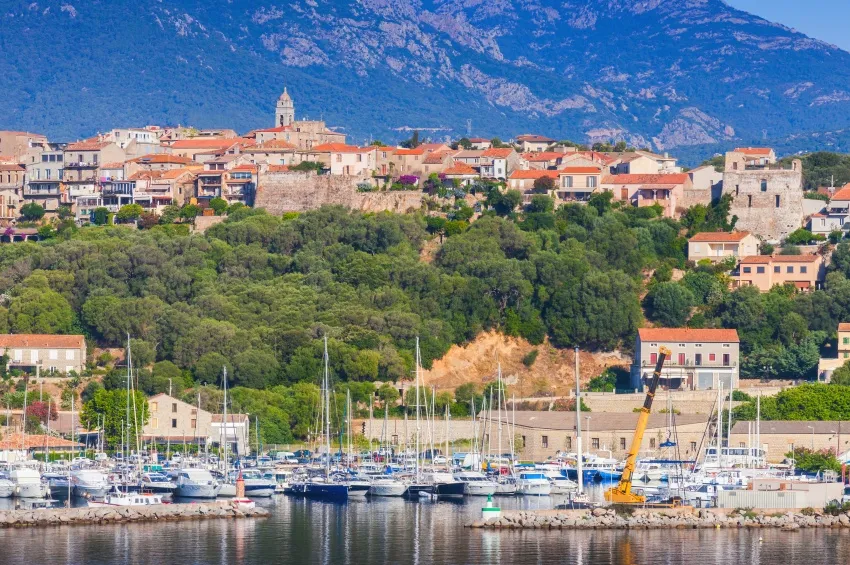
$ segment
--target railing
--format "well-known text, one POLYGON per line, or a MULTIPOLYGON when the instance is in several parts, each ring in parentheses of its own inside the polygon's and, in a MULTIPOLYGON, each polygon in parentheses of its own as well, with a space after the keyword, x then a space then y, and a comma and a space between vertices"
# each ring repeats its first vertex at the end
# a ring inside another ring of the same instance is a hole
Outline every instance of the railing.
POLYGON ((79 161, 77 162, 67 162, 64 164, 65 168, 97 168, 100 164, 96 162, 89 162, 79 161))
MULTIPOLYGON (((732 368, 737 367, 737 362, 732 362, 730 358, 730 362, 716 361, 707 361, 703 360, 697 364, 695 360, 696 359, 686 358, 684 364, 680 363, 678 359, 672 359, 668 358, 665 362, 665 368, 732 368)), ((644 360, 640 363, 642 368, 650 368, 655 367, 656 363, 644 360)))

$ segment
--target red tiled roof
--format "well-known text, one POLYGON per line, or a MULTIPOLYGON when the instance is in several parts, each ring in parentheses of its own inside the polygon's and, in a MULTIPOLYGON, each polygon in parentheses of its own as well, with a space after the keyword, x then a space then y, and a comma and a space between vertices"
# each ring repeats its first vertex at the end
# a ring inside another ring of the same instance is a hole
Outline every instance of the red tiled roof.
POLYGON ((214 138, 212 139, 187 139, 175 141, 170 147, 174 149, 225 149, 230 147, 237 143, 247 141, 242 138, 214 138))
POLYGON ((423 162, 423 164, 442 164, 447 155, 451 155, 451 151, 437 151, 439 152, 434 152, 428 155, 423 162))
POLYGON ((601 173, 601 167, 566 167, 560 168, 558 172, 562 173, 585 174, 597 174, 601 173))
POLYGON ((751 256, 747 256, 740 259, 740 264, 759 264, 782 263, 810 263, 821 259, 820 256, 812 254, 803 254, 799 255, 777 255, 771 256, 765 255, 751 256))
POLYGON ((508 179, 535 179, 545 177, 549 177, 554 179, 558 178, 560 171, 554 170, 514 170, 508 179))
POLYGON ((252 171, 252 172, 257 170, 257 167, 254 165, 248 164, 244 164, 242 165, 238 165, 231 170, 236 171, 252 171))
POLYGON ((611 175, 607 176, 602 179, 602 184, 672 184, 677 185, 686 183, 689 179, 688 173, 676 173, 674 174, 625 174, 611 175))
POLYGON ((31 449, 44 448, 47 444, 51 448, 63 448, 61 447, 71 448, 84 447, 79 443, 70 441, 59 437, 34 434, 27 434, 23 437, 19 434, 10 434, 0 442, 0 450, 20 450, 22 445, 27 449, 31 449))
POLYGON ((527 152, 522 154, 523 159, 530 161, 548 161, 560 159, 564 157, 565 153, 555 152, 527 152))
POLYGON ((689 239, 690 242, 739 242, 749 235, 751 233, 744 231, 740 231, 736 232, 703 232, 695 234, 692 238, 689 239))
POLYGON ((839 323, 838 327, 838 331, 850 331, 850 323, 839 323))
POLYGON ((143 164, 188 164, 193 163, 192 159, 186 157, 164 153, 157 154, 149 154, 131 160, 128 162, 143 164))
POLYGON ((734 151, 750 155, 761 155, 765 156, 769 155, 772 150, 769 148, 747 147, 740 148, 735 148, 734 151))
POLYGON ((82 348, 85 344, 84 336, 80 335, 63 335, 41 334, 0 334, 0 348, 18 347, 27 348, 82 348))
POLYGON ((679 328, 639 328, 638 333, 641 341, 676 342, 728 343, 732 342, 737 343, 739 339, 736 329, 701 329, 679 328))
POLYGON ((555 140, 549 138, 541 135, 531 134, 524 134, 516 137, 516 141, 523 142, 523 141, 538 142, 542 142, 553 143, 555 140))
POLYGON ((287 165, 269 165, 267 169, 267 171, 271 173, 280 172, 288 172, 289 170, 289 166, 287 165))
POLYGON ((850 200, 850 184, 847 184, 835 193, 831 198, 831 200, 850 200))
POLYGON ((479 173, 470 166, 465 163, 461 162, 456 162, 453 166, 448 168, 443 171, 445 175, 475 175, 479 173))
POLYGON ((111 142, 101 142, 89 140, 84 140, 86 141, 82 141, 69 144, 66 148, 66 151, 85 151, 100 150, 107 146, 111 144, 111 142))
POLYGON ((291 143, 284 140, 269 140, 255 147, 256 150, 261 151, 264 149, 297 149, 297 146, 291 143))
POLYGON ((186 174, 194 174, 193 170, 186 168, 182 168, 180 169, 174 169, 167 171, 162 172, 159 178, 166 179, 176 179, 186 174))
POLYGON ((486 157, 501 158, 507 158, 514 150, 511 148, 492 148, 492 147, 483 151, 482 156, 486 157))
POLYGON ((26 170, 24 166, 19 164, 0 164, 0 171, 15 171, 20 172, 26 170))
POLYGON ((425 154, 425 149, 423 146, 419 146, 419 147, 411 149, 406 149, 402 148, 400 149, 396 149, 394 152, 395 155, 421 155, 425 154))

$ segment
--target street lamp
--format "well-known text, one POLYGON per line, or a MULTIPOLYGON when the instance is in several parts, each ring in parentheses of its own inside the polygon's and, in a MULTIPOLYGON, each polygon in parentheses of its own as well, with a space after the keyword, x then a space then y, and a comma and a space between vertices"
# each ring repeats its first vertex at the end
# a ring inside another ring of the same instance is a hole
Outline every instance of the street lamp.
POLYGON ((811 435, 811 450, 814 451, 814 427, 812 426, 807 426, 808 428, 812 430, 811 435))

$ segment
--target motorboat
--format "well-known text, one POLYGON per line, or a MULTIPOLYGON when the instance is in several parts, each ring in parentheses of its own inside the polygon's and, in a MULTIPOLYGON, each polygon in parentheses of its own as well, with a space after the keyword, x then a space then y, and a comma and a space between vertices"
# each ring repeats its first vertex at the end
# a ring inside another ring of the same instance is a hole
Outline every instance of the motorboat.
POLYGON ((517 479, 517 494, 525 496, 548 496, 551 494, 552 486, 545 474, 538 471, 521 471, 517 479))
POLYGON ((431 486, 431 493, 439 497, 463 497, 465 490, 465 483, 457 480, 453 477, 451 473, 444 471, 431 471, 423 474, 424 482, 431 486))
POLYGON ((617 460, 595 456, 583 464, 583 477, 586 482, 597 481, 614 481, 619 480, 623 472, 617 469, 617 460))
POLYGON ((262 477, 275 483, 274 493, 277 494, 285 493, 290 487, 290 481, 291 473, 288 471, 283 471, 279 469, 272 471, 266 471, 262 477))
POLYGON ((475 471, 463 471, 455 474, 454 478, 459 481, 464 483, 464 494, 472 496, 489 496, 495 494, 499 484, 487 478, 483 473, 475 471))
POLYGON ((391 497, 399 497, 404 495, 408 487, 405 483, 395 479, 387 477, 388 478, 376 478, 371 481, 369 492, 370 496, 391 497))
POLYGON ((175 497, 191 498, 214 499, 219 494, 220 485, 208 470, 200 468, 186 468, 180 470, 177 474, 175 497))
POLYGON ((42 475, 42 480, 47 481, 48 489, 51 498, 57 500, 66 500, 72 495, 73 487, 69 475, 66 473, 46 473, 42 475))
POLYGON ((0 476, 0 498, 8 498, 12 496, 14 492, 15 488, 15 484, 4 476, 0 476))
POLYGON ((9 474, 9 478, 14 485, 14 491, 13 495, 19 498, 43 498, 48 494, 49 490, 47 486, 42 481, 41 475, 37 470, 27 467, 19 467, 11 470, 9 474))
POLYGON ((543 473, 551 485, 551 495, 566 495, 578 490, 578 484, 568 478, 559 471, 544 471, 543 473))
MULTIPOLYGON (((242 472, 245 488, 245 497, 254 497, 265 498, 270 497, 274 494, 277 485, 275 481, 265 477, 258 471, 251 470, 242 472)), ((368 491, 368 483, 367 488, 368 491)))
POLYGON ((80 498, 102 498, 109 492, 111 488, 106 475, 99 471, 91 469, 80 469, 71 471, 70 478, 73 496, 80 498))
POLYGON ((147 472, 142 475, 141 482, 141 491, 159 495, 167 499, 173 495, 177 487, 176 483, 170 480, 168 476, 163 473, 157 472, 147 472))
POLYGON ((513 496, 518 494, 517 489, 517 482, 515 477, 511 475, 501 475, 498 479, 495 494, 501 496, 513 496))
POLYGON ((115 506, 122 507, 145 506, 164 504, 162 496, 157 494, 116 492, 107 494, 103 500, 89 500, 88 506, 93 507, 110 507, 115 506))

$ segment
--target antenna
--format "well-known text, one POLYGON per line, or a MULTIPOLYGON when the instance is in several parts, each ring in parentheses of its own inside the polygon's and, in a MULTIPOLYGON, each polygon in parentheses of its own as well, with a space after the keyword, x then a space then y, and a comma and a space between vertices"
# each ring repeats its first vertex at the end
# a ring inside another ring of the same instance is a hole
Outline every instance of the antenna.
POLYGON ((471 118, 466 120, 467 137, 470 137, 472 134, 472 122, 471 118))

